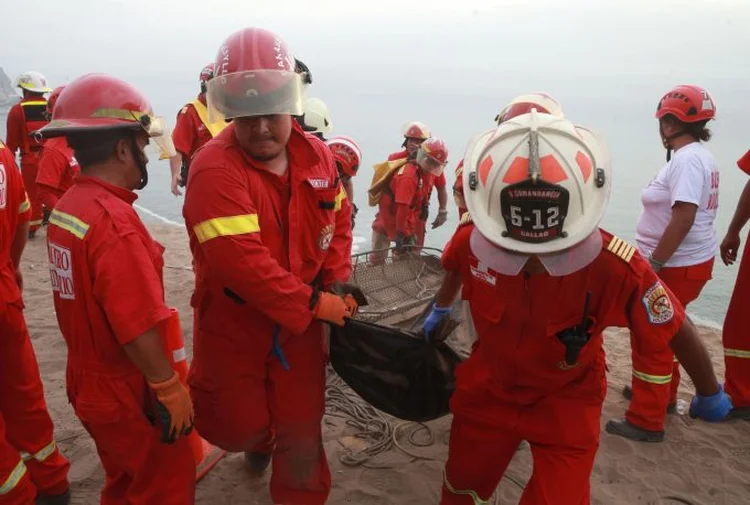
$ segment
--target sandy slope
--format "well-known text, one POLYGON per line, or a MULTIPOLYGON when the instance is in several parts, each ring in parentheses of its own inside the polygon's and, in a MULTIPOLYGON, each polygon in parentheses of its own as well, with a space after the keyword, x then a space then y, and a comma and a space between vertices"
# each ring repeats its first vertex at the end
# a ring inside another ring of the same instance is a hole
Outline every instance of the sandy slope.
MULTIPOLYGON (((750 503, 750 421, 715 426, 692 421, 685 416, 671 416, 668 422, 668 437, 666 443, 650 445, 632 443, 603 433, 592 481, 593 503, 599 505, 666 505, 682 503, 697 505, 740 505, 750 503), (669 496, 681 498, 686 501, 673 500, 669 496)), ((24 258, 26 315, 45 385, 48 404, 57 429, 57 440, 64 453, 71 459, 74 503, 79 505, 97 503, 103 475, 93 443, 81 426, 67 402, 64 385, 66 347, 57 327, 49 284, 43 231, 39 237, 28 245, 24 258)), ((388 504, 435 504, 438 500, 450 420, 446 418, 430 424, 436 437, 432 446, 411 449, 425 458, 416 460, 395 449, 355 468, 346 467, 339 460, 343 444, 357 444, 348 435, 352 432, 341 419, 325 418, 324 436, 334 478, 334 485, 329 503, 373 505, 388 504)), ((267 489, 267 477, 252 480, 245 472, 240 455, 229 455, 198 485, 196 503, 201 504, 271 504, 267 489)), ((192 352, 191 336, 192 326, 189 298, 192 290, 192 275, 185 231, 179 227, 151 226, 155 237, 167 247, 165 278, 169 303, 180 309, 188 353, 192 352)), ((631 380, 628 335, 621 330, 611 330, 606 341, 610 371, 610 394, 605 405, 602 427, 608 418, 622 415, 626 406, 618 391, 631 380)), ((531 474, 531 460, 528 447, 522 447, 507 473, 523 484, 531 474)), ((702 334, 710 348, 717 371, 723 373, 719 332, 703 328, 702 334)), ((520 495, 519 486, 505 479, 499 491, 500 504, 516 504, 520 495)), ((690 382, 684 379, 683 398, 689 400, 690 382)))

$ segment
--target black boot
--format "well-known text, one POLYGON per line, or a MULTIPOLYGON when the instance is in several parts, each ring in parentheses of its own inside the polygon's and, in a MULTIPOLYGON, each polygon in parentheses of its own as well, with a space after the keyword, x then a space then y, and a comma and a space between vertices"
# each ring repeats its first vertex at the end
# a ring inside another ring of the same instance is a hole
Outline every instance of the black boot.
POLYGON ((655 443, 664 441, 665 431, 652 431, 641 428, 630 423, 624 419, 619 420, 611 420, 607 422, 605 429, 608 433, 626 438, 634 441, 651 442, 655 443))
POLYGON ((251 472, 255 474, 259 475, 263 474, 268 467, 271 460, 271 453, 245 452, 245 457, 246 463, 251 472))
POLYGON ((56 495, 39 495, 35 501, 35 505, 67 505, 70 503, 71 495, 70 489, 64 492, 64 493, 56 495))
MULTIPOLYGON (((623 397, 628 400, 632 400, 632 388, 629 386, 624 386, 622 393, 623 397)), ((666 409, 667 414, 675 414, 677 411, 676 404, 669 404, 666 409)))

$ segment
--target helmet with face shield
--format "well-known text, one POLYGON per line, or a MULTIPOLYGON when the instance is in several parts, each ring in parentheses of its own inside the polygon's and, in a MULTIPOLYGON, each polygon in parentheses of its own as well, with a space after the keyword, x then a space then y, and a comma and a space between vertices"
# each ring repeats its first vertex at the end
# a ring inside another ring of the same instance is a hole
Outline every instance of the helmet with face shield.
POLYGON ((446 144, 441 139, 434 137, 430 137, 423 141, 417 152, 416 162, 421 169, 437 177, 441 175, 448 159, 448 150, 446 144))

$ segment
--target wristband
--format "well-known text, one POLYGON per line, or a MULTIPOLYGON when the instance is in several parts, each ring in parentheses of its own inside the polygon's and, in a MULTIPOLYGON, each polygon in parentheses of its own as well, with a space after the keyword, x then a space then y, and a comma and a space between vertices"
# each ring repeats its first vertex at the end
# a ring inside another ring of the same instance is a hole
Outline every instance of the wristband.
POLYGON ((648 259, 649 262, 654 272, 658 273, 663 266, 664 266, 666 262, 662 262, 655 259, 650 255, 648 259))

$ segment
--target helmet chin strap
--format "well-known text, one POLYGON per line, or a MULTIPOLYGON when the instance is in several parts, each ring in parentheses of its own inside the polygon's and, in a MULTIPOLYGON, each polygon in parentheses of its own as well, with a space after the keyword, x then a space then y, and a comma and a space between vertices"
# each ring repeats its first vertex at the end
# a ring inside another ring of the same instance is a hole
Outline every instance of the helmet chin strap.
POLYGON ((136 162, 141 173, 141 177, 140 184, 135 189, 141 190, 141 189, 145 188, 148 182, 148 177, 147 164, 145 155, 142 150, 138 148, 134 137, 131 140, 131 152, 136 162))
POLYGON ((668 163, 671 159, 672 149, 671 142, 675 139, 687 133, 685 130, 681 130, 669 136, 665 135, 664 131, 662 126, 660 124, 660 131, 662 143, 667 152, 666 156, 666 160, 668 163))

